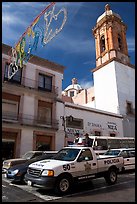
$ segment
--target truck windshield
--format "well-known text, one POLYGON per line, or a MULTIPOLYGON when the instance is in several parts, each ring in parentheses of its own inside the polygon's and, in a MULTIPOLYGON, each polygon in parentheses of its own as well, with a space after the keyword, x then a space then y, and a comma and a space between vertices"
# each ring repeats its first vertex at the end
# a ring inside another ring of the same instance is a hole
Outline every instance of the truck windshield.
POLYGON ((76 158, 80 150, 78 149, 63 149, 59 151, 56 155, 56 157, 55 155, 52 159, 64 161, 74 161, 76 158))
POLYGON ((118 156, 120 152, 120 150, 109 150, 105 153, 103 154, 106 155, 111 155, 118 156))

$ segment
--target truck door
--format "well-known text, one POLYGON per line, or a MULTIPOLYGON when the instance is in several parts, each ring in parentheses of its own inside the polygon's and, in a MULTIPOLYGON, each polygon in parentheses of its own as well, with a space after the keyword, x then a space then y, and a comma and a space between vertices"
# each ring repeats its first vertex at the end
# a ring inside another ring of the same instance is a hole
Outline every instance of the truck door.
POLYGON ((135 169, 135 152, 133 151, 128 150, 124 150, 121 152, 121 156, 123 156, 124 160, 124 166, 125 170, 134 169, 135 169))
POLYGON ((77 179, 82 179, 82 178, 84 179, 88 177, 86 176, 90 177, 94 177, 94 175, 97 171, 97 161, 96 161, 94 157, 93 159, 92 151, 91 153, 90 149, 83 149, 77 160, 75 167, 75 176, 80 178, 77 179))

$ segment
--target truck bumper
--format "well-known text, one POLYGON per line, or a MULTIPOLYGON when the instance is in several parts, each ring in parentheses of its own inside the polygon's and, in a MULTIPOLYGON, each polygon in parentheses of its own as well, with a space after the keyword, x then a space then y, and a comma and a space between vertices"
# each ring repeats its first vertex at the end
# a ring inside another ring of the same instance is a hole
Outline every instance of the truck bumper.
POLYGON ((29 183, 31 182, 31 185, 35 185, 33 184, 39 185, 47 189, 53 189, 55 184, 56 178, 54 177, 48 177, 44 176, 38 177, 32 177, 31 175, 27 174, 25 176, 25 182, 30 185, 29 183))

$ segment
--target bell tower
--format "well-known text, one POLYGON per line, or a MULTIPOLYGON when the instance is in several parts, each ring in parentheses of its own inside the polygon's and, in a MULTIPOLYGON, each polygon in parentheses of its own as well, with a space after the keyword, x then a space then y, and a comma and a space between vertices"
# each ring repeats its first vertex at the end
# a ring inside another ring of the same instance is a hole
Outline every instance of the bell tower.
POLYGON ((130 63, 130 59, 128 55, 128 51, 126 35, 127 26, 123 22, 120 16, 111 10, 108 4, 105 7, 105 11, 102 15, 98 17, 96 25, 93 29, 93 33, 95 38, 96 58, 96 68, 92 69, 94 81, 94 86, 95 102, 96 108, 101 110, 108 111, 112 113, 120 114, 127 118, 131 121, 131 117, 134 118, 135 106, 135 66, 130 63))
POLYGON ((131 62, 130 61, 128 54, 128 50, 126 38, 126 33, 127 27, 123 22, 120 16, 112 11, 111 9, 110 11, 110 6, 107 4, 105 7, 105 12, 97 19, 96 26, 92 29, 94 37, 95 37, 96 55, 96 68, 97 68, 104 64, 108 63, 114 59, 117 61, 127 65, 131 62))

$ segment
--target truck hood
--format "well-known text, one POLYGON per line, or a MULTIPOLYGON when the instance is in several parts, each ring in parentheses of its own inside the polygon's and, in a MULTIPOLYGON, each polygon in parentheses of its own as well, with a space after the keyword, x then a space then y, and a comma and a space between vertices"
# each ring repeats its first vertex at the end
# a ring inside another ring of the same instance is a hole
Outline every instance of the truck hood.
POLYGON ((29 165, 29 167, 34 168, 50 169, 55 168, 62 165, 70 163, 72 163, 72 161, 64 161, 58 160, 50 159, 48 160, 43 160, 36 162, 33 163, 29 165))
POLYGON ((5 163, 10 162, 22 161, 26 161, 26 159, 20 158, 14 158, 16 159, 12 159, 4 160, 4 162, 7 162, 5 163))

